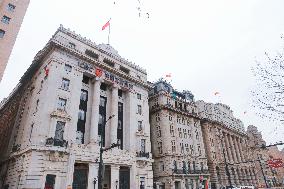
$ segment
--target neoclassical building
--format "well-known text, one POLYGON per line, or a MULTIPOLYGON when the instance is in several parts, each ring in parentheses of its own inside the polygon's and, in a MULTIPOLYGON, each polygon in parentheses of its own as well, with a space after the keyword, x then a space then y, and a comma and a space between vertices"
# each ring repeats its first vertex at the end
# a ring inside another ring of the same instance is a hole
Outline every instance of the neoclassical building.
POLYGON ((151 135, 152 151, 154 162, 153 166, 154 174, 154 184, 157 189, 194 189, 202 187, 204 188, 209 180, 209 175, 203 139, 203 134, 201 128, 201 124, 196 105, 194 101, 194 96, 188 91, 178 92, 168 82, 161 80, 151 85, 152 89, 149 93, 150 123, 151 127, 151 135))
POLYGON ((238 119, 233 116, 233 113, 229 106, 219 103, 215 104, 202 101, 197 101, 196 104, 198 108, 199 116, 202 118, 201 125, 206 152, 208 160, 208 165, 211 177, 211 188, 213 189, 225 186, 229 186, 229 176, 232 186, 241 186, 257 185, 257 179, 255 166, 255 162, 252 162, 249 156, 248 136, 245 131, 243 123, 238 119), (229 173, 225 170, 226 164, 229 173))
POLYGON ((97 181, 99 158, 99 147, 101 143, 106 149, 115 143, 121 146, 110 149, 103 154, 104 166, 103 189, 113 188, 134 189, 153 188, 153 176, 149 118, 148 95, 149 86, 146 71, 121 57, 110 45, 98 45, 78 35, 71 30, 60 27, 40 52, 35 57, 30 67, 22 77, 20 82, 8 98, 1 103, 0 112, 0 136, 2 140, 0 144, 0 188, 10 189, 23 188, 33 189, 38 188, 52 189, 56 188, 91 189, 99 187, 97 181))

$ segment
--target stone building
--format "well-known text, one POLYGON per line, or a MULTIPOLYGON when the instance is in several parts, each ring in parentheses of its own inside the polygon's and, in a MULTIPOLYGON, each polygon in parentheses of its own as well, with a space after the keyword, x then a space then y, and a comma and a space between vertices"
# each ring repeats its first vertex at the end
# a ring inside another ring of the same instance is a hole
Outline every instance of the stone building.
POLYGON ((218 188, 225 186, 229 186, 229 180, 228 175, 230 176, 230 180, 233 186, 248 185, 257 185, 256 171, 254 167, 254 163, 249 161, 248 152, 248 137, 246 133, 242 122, 234 117, 232 111, 229 106, 219 103, 215 104, 202 101, 197 101, 196 104, 198 108, 199 115, 201 118, 201 125, 203 136, 206 153, 208 161, 208 165, 211 177, 211 189, 218 188), (229 174, 226 174, 226 164, 229 174))
POLYGON ((252 125, 249 125, 247 129, 248 141, 249 151, 248 155, 251 160, 255 161, 255 166, 258 182, 258 186, 266 186, 264 176, 266 177, 267 183, 268 185, 272 186, 272 185, 274 181, 272 172, 268 166, 266 162, 269 160, 268 148, 263 148, 260 146, 265 145, 267 143, 263 140, 262 135, 260 131, 258 131, 257 127, 252 125))
POLYGON ((71 31, 61 26, 46 45, 37 55, 29 68, 23 76, 17 86, 7 99, 1 103, 0 112, 0 137, 2 141, 0 145, 0 188, 27 188, 31 189, 40 188, 52 189, 56 188, 91 189, 99 187, 97 181, 99 157, 99 146, 101 142, 106 148, 115 143, 119 143, 120 147, 113 148, 103 153, 103 158, 105 166, 103 188, 108 189, 113 188, 134 189, 153 188, 153 176, 149 118, 147 74, 145 70, 124 59, 109 45, 98 45, 78 35, 71 31), (115 116, 107 121, 111 115, 115 116))
MULTIPOLYGON (((275 168, 269 168, 269 172, 271 172, 270 177, 271 179, 269 184, 272 186, 283 186, 284 184, 284 165, 283 167, 275 168)), ((269 159, 281 159, 283 163, 284 161, 284 153, 277 148, 279 147, 273 146, 268 148, 268 153, 269 159)))
POLYGON ((162 80, 160 80, 152 85, 152 89, 149 93, 150 123, 151 127, 151 136, 152 150, 154 162, 153 166, 154 174, 154 184, 157 189, 194 189, 205 185, 207 179, 209 181, 209 175, 203 140, 203 135, 201 130, 200 119, 198 115, 194 100, 194 96, 188 91, 180 92, 176 90, 168 83, 162 80))
POLYGON ((2 78, 11 53, 19 31, 21 25, 25 14, 29 4, 30 0, 0 0, 0 20, 1 18, 0 25, 0 83, 2 78))

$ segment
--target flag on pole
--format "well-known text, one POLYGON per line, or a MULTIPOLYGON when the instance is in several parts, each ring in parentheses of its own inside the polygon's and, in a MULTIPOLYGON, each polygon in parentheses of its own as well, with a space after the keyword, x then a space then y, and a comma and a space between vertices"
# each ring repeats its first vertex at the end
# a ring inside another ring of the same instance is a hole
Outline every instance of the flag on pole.
POLYGON ((221 94, 219 92, 215 92, 214 94, 215 96, 221 94))
POLYGON ((102 30, 106 30, 104 29, 107 28, 109 25, 110 27, 110 20, 108 20, 107 23, 104 24, 102 28, 102 30))

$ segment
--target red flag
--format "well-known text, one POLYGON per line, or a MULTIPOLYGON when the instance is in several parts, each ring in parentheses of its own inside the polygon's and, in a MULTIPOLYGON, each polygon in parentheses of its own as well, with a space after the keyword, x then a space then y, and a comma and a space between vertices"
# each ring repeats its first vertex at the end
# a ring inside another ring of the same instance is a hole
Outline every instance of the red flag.
POLYGON ((106 27, 110 26, 110 20, 105 24, 104 25, 102 28, 103 31, 106 27))

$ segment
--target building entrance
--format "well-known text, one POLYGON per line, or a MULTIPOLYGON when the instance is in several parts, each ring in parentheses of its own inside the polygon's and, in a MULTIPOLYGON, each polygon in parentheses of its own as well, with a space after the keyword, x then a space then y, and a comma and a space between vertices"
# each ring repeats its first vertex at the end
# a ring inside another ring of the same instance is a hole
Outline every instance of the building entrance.
POLYGON ((129 167, 120 167, 119 174, 119 189, 130 189, 130 171, 129 167))
POLYGON ((87 189, 88 181, 88 164, 75 164, 74 167, 73 181, 72 188, 75 189, 87 189))

